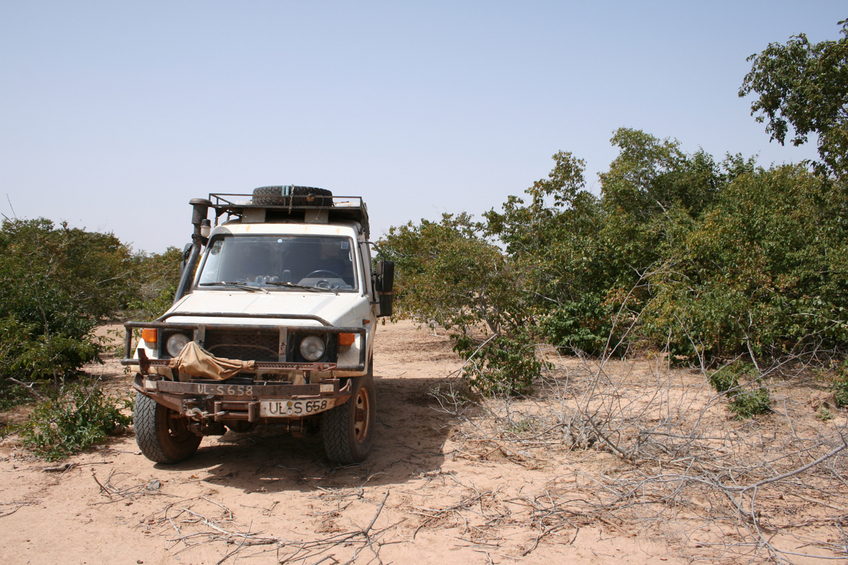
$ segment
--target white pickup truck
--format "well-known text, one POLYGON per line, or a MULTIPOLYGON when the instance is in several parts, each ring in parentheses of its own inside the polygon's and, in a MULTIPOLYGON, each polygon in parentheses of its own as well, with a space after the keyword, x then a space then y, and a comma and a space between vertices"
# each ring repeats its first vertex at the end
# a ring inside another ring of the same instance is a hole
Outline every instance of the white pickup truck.
POLYGON ((133 386, 137 393, 133 418, 137 442, 144 455, 155 462, 174 463, 194 455, 203 435, 220 435, 229 430, 244 432, 261 423, 281 423, 294 434, 321 431, 326 454, 334 463, 362 462, 371 447, 376 418, 376 402, 373 378, 373 343, 378 317, 391 315, 394 264, 389 261, 371 262, 367 208, 361 197, 335 197, 327 190, 298 186, 259 187, 250 194, 210 194, 208 199, 192 199, 194 234, 186 251, 180 283, 171 309, 152 322, 127 322, 123 364, 139 368, 133 386))

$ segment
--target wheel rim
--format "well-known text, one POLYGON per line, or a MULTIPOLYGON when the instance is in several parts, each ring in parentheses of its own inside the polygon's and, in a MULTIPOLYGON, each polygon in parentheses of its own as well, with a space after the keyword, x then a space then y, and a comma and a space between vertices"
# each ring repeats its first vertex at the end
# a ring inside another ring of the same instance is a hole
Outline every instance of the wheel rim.
POLYGON ((363 388, 358 391, 356 398, 354 424, 354 436, 357 443, 361 444, 365 442, 368 436, 370 420, 370 400, 367 389, 363 388))

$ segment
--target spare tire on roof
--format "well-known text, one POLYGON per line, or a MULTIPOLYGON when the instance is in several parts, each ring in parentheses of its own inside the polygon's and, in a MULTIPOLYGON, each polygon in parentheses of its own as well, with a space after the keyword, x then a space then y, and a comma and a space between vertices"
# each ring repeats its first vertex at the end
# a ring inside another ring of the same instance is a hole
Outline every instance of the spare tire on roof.
POLYGON ((285 185, 281 186, 269 186, 256 188, 253 192, 253 205, 275 205, 328 207, 332 206, 332 192, 323 188, 300 186, 285 185))
POLYGON ((282 204, 282 186, 266 186, 254 189, 252 203, 255 205, 273 205, 282 204))

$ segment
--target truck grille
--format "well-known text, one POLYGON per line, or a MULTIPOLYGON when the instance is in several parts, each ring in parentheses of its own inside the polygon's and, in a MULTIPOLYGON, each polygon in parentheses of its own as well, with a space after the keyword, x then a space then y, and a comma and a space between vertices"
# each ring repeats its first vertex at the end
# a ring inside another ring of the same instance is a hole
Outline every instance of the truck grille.
POLYGON ((204 344, 204 348, 217 357, 246 360, 251 360, 269 362, 279 362, 279 330, 265 331, 237 331, 232 329, 225 331, 217 331, 212 328, 207 328, 204 344))

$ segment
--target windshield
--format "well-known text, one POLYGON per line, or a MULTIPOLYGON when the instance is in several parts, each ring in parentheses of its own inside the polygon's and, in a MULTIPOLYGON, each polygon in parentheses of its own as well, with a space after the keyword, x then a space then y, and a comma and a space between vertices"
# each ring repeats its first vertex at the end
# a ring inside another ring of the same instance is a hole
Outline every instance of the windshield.
POLYGON ((198 286, 205 288, 249 286, 270 290, 305 287, 311 289, 338 291, 356 291, 357 287, 352 239, 344 237, 300 236, 281 236, 277 235, 259 236, 229 236, 215 237, 209 245, 197 278, 198 286))

